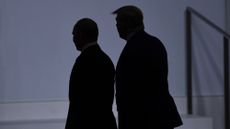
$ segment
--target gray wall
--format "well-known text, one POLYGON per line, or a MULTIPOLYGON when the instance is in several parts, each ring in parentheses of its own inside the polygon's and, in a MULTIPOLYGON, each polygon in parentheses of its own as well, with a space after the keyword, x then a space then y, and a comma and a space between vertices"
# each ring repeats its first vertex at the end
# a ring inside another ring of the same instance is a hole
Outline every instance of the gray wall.
MULTIPOLYGON (((102 48, 112 59, 115 65, 120 54, 125 42, 119 38, 116 30, 114 16, 110 13, 122 5, 131 4, 139 6, 144 11, 146 31, 160 38, 165 45, 168 52, 169 66, 169 77, 170 91, 174 97, 182 96, 186 96, 185 44, 184 12, 187 6, 191 6, 219 26, 224 29, 228 27, 229 31, 229 8, 229 0, 144 0, 140 1, 126 0, 55 0, 22 0, 18 1, 12 0, 1 0, 0 3, 0 103, 28 101, 67 100, 68 90, 68 82, 71 69, 75 59, 80 53, 76 51, 72 41, 71 31, 73 26, 78 19, 85 17, 89 17, 93 19, 98 23, 99 29, 99 42, 102 48), (224 2, 228 2, 227 9, 224 2)), ((193 17, 192 26, 194 46, 193 57, 193 78, 194 94, 196 97, 194 104, 195 114, 205 116, 212 116, 214 119, 214 127, 217 129, 223 128, 223 118, 224 114, 222 111, 218 112, 218 109, 223 109, 223 76, 222 37, 211 28, 195 17, 193 17)))
POLYGON ((225 12, 226 16, 226 30, 229 34, 230 32, 230 0, 225 0, 226 2, 225 6, 226 4, 225 9, 226 7, 226 14, 225 12))
MULTIPOLYGON (((186 82, 185 65, 185 43, 184 13, 186 6, 192 6, 219 26, 225 27, 224 0, 192 0, 194 1, 178 0, 174 1, 170 0, 157 0, 133 1, 129 0, 123 1, 114 1, 102 0, 98 1, 90 0, 35 0, 22 0, 18 1, 10 0, 1 0, 0 3, 0 84, 0 102, 19 101, 58 100, 66 100, 68 92, 68 81, 70 72, 75 59, 80 53, 76 51, 72 41, 71 31, 73 26, 78 19, 85 17, 89 17, 95 20, 98 24, 100 30, 99 41, 100 45, 111 58, 115 65, 125 42, 119 38, 116 30, 114 16, 110 13, 122 5, 131 4, 139 6, 143 10, 145 18, 146 31, 160 38, 163 42, 168 50, 169 68, 169 78, 170 90, 173 96, 185 96, 185 86, 186 82)), ((199 53, 214 59, 214 62, 221 62, 221 46, 215 43, 219 41, 218 35, 197 19, 193 17, 193 30, 195 37, 196 44, 200 45, 204 43, 211 48, 211 56, 207 52, 199 53), (212 51, 217 45, 219 50, 216 52, 212 51)), ((196 88, 196 95, 223 95, 223 89, 220 85, 222 84, 222 64, 213 65, 209 63, 210 59, 202 56, 198 55, 200 61, 201 59, 207 67, 202 65, 197 65, 198 71, 204 67, 209 68, 218 67, 212 72, 221 74, 220 79, 214 75, 209 78, 216 84, 209 87, 209 82, 206 86, 207 78, 202 78, 202 87, 196 88)), ((204 77, 213 74, 206 72, 202 73, 198 72, 198 77, 204 77)), ((196 46, 200 48, 195 51, 203 52, 203 46, 196 46)))
POLYGON ((145 14, 145 19, 147 31, 161 38, 165 44, 169 52, 170 64, 170 75, 171 88, 175 95, 184 95, 184 62, 183 37, 175 34, 179 34, 183 35, 183 15, 184 7, 183 2, 179 4, 168 1, 161 1, 157 2, 149 1, 140 2, 120 1, 107 1, 79 0, 75 1, 71 0, 64 1, 60 0, 39 1, 35 0, 22 0, 18 1, 8 0, 1 0, 0 6, 1 10, 0 26, 1 30, 0 39, 0 84, 1 88, 0 93, 0 102, 17 101, 25 101, 61 99, 67 99, 69 75, 74 61, 79 52, 76 51, 72 41, 71 31, 74 24, 77 20, 83 17, 88 17, 92 18, 97 22, 100 29, 100 33, 99 42, 104 50, 110 55, 115 65, 125 41, 119 39, 115 25, 115 17, 111 15, 112 11, 121 6, 127 4, 132 4, 137 5, 142 9, 145 14), (166 11, 161 6, 170 5, 174 8, 167 7, 166 11), (169 22, 169 17, 176 19, 169 22), (180 46, 180 49, 174 46, 180 46), (172 29, 175 24, 176 28, 172 29))

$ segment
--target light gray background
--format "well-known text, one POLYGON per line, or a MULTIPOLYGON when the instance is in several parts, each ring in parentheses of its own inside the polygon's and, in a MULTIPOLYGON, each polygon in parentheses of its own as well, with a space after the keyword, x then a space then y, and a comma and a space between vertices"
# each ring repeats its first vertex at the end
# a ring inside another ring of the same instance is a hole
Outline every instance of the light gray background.
MULTIPOLYGON (((121 6, 129 4, 136 5, 141 8, 144 14, 144 20, 147 32, 161 39, 165 46, 168 52, 169 68, 169 88, 173 96, 186 96, 185 45, 184 11, 187 6, 191 6, 207 17, 220 27, 225 28, 225 0, 140 0, 51 0, 1 0, 0 3, 0 102, 23 101, 60 100, 67 100, 68 92, 68 81, 72 66, 76 58, 80 53, 76 51, 72 41, 72 28, 76 21, 84 17, 88 17, 93 19, 98 23, 99 29, 99 43, 104 51, 111 57, 115 66, 125 42, 119 38, 115 25, 115 17, 110 13, 121 6)), ((202 95, 206 96, 219 95, 223 95, 223 81, 222 46, 218 45, 223 41, 220 35, 208 27, 196 18, 193 18, 193 32, 195 44, 194 47, 195 55, 193 67, 196 72, 194 75, 195 95, 202 95)))

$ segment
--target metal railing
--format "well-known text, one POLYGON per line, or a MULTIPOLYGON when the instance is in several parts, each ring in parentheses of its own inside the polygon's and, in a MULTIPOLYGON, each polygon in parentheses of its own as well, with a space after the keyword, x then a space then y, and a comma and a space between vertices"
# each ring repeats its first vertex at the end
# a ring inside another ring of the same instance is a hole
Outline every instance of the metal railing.
POLYGON ((193 106, 192 95, 193 97, 192 88, 192 17, 193 15, 197 17, 203 21, 218 32, 223 35, 223 44, 224 52, 223 50, 224 62, 224 86, 224 98, 225 118, 225 129, 230 129, 230 107, 229 103, 230 99, 229 88, 229 43, 230 35, 212 22, 208 19, 192 8, 190 7, 189 6, 186 10, 185 14, 186 36, 186 41, 187 59, 186 63, 187 62, 186 66, 187 72, 187 108, 188 114, 193 114, 193 106))

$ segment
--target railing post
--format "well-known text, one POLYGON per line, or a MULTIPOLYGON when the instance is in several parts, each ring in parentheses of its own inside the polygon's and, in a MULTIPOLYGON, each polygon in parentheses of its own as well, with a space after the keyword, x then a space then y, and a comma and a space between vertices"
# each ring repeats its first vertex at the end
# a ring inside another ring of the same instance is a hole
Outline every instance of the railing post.
POLYGON ((229 114, 230 116, 229 101, 230 97, 229 90, 229 42, 228 37, 227 39, 224 35, 224 94, 225 110, 225 129, 230 129, 230 118, 229 114))
POLYGON ((187 81, 186 79, 187 85, 187 110, 188 114, 192 114, 193 113, 192 108, 193 108, 192 103, 192 38, 191 21, 191 13, 187 8, 186 13, 186 24, 185 22, 186 28, 185 26, 186 30, 185 29, 186 33, 186 45, 187 55, 186 59, 187 65, 186 63, 187 69, 186 67, 187 75, 187 81))
POLYGON ((185 22, 186 28, 186 47, 187 53, 186 60, 187 82, 187 106, 188 114, 192 114, 193 113, 192 96, 192 39, 191 20, 191 16, 192 14, 196 16, 202 20, 217 31, 223 35, 224 35, 223 41, 224 43, 224 79, 224 95, 225 121, 225 129, 230 129, 230 97, 229 76, 229 43, 230 35, 212 22, 192 8, 188 7, 186 10, 186 24, 185 22))

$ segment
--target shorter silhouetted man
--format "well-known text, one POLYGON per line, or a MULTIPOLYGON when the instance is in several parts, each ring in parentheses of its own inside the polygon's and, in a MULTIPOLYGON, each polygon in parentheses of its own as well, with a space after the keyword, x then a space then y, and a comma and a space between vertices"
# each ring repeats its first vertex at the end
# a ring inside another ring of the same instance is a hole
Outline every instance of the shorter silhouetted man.
POLYGON ((121 38, 127 41, 118 61, 116 69, 116 96, 118 112, 118 119, 119 129, 172 129, 175 127, 182 125, 182 122, 173 99, 170 94, 168 88, 168 83, 167 78, 168 74, 168 70, 167 53, 165 48, 161 41, 156 37, 150 35, 144 31, 143 15, 140 9, 134 6, 125 6, 120 8, 113 12, 113 14, 116 14, 117 29, 121 38))
POLYGON ((98 30, 97 25, 92 19, 85 18, 78 21, 75 25, 72 33, 74 42, 76 47, 81 53, 78 57, 73 67, 70 79, 69 86, 69 109, 65 129, 116 129, 116 123, 114 115, 112 111, 112 106, 114 98, 114 81, 115 71, 114 66, 110 58, 102 51, 97 42, 98 36, 98 30))

